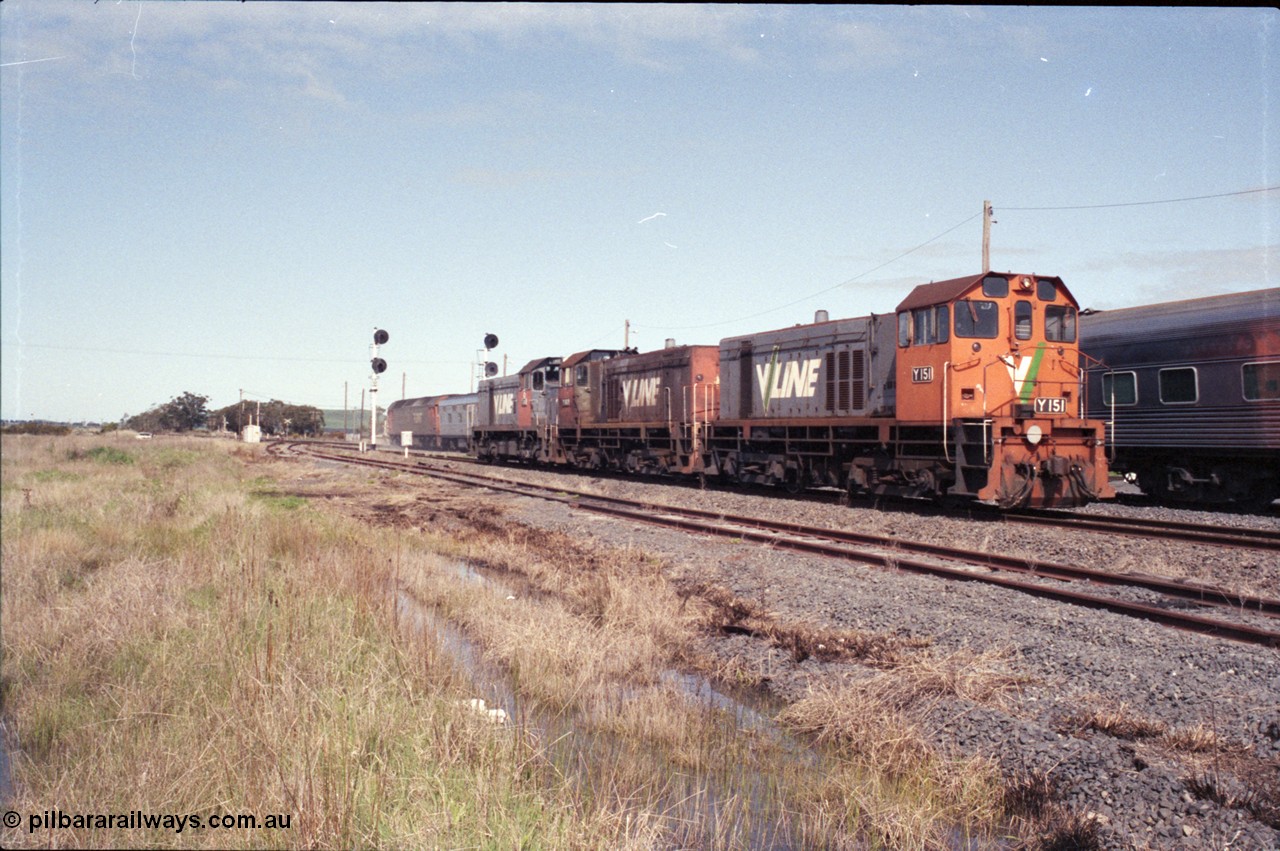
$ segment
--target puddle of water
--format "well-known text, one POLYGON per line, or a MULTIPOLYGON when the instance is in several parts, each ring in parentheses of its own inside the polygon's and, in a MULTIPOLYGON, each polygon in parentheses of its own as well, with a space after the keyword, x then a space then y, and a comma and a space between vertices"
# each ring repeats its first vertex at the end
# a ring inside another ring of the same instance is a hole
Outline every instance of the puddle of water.
MULTIPOLYGON (((690 769, 688 755, 665 754, 659 745, 647 747, 643 755, 637 756, 637 742, 591 727, 584 715, 538 707, 534 701, 522 701, 503 667, 487 660, 480 645, 405 590, 395 590, 397 616, 417 633, 432 637, 470 682, 485 711, 502 710, 506 720, 542 743, 543 754, 562 772, 575 776, 585 797, 615 800, 619 792, 612 765, 643 759, 662 788, 650 801, 636 803, 666 817, 676 846, 725 846, 785 850, 811 846, 786 812, 787 792, 780 777, 739 765, 716 765, 716 754, 709 754, 690 769)), ((780 750, 784 760, 808 769, 822 770, 822 749, 790 733, 773 721, 785 704, 757 691, 729 689, 697 675, 671 670, 661 673, 659 683, 724 719, 729 736, 751 735, 780 750)), ((535 596, 540 592, 526 586, 518 588, 480 568, 460 561, 449 564, 450 574, 466 582, 480 584, 504 599, 535 596)), ((618 687, 617 707, 645 692, 642 688, 618 687)), ((952 834, 951 848, 964 849, 978 847, 959 830, 952 834)))
POLYGON ((6 805, 13 799, 14 791, 12 782, 10 753, 12 742, 12 737, 7 725, 4 721, 0 720, 0 805, 6 805))
MULTIPOLYGON (((615 799, 612 765, 637 758, 637 744, 610 732, 589 728, 575 713, 545 709, 530 701, 522 701, 502 668, 486 659, 481 648, 459 629, 404 590, 395 591, 397 617, 415 632, 432 638, 471 682, 476 699, 484 701, 484 711, 502 709, 507 719, 543 743, 544 756, 563 771, 573 771, 585 796, 615 799)), ((783 795, 777 779, 743 769, 718 771, 687 764, 689 760, 648 747, 643 758, 652 764, 651 773, 663 784, 651 806, 668 819, 677 843, 704 844, 708 839, 751 848, 786 849, 799 847, 782 806, 783 795)), ((775 725, 761 706, 752 707, 719 689, 703 678, 668 670, 661 676, 661 683, 678 691, 696 704, 718 710, 730 724, 766 737, 787 751, 815 763, 816 755, 775 725)), ((470 566, 455 564, 450 571, 461 579, 483 583, 505 598, 513 590, 470 566)), ((639 693, 621 688, 617 697, 619 705, 639 693)))

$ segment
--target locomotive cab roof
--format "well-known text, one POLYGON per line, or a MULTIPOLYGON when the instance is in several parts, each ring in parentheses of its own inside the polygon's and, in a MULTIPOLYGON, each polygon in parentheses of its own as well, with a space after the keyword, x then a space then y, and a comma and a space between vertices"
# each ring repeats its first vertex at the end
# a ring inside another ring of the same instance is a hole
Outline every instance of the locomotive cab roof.
POLYGON ((545 367, 559 367, 562 359, 558 356, 539 358, 531 361, 519 370, 518 374, 523 375, 545 367))
POLYGON ((1052 281, 1056 289, 1074 306, 1078 306, 1077 302, 1060 278, 1053 276, 1039 276, 1031 274, 1005 272, 1005 273, 990 272, 916 286, 911 292, 896 308, 896 312, 937 305, 950 303, 960 298, 973 289, 980 289, 983 281, 989 277, 1003 278, 1010 282, 1012 291, 1015 280, 1020 279, 1030 282, 1025 286, 1028 291, 1034 291, 1036 281, 1052 281))
POLYGON ((562 369, 568 369, 584 362, 591 362, 608 359, 623 353, 622 350, 604 349, 592 349, 573 354, 565 358, 561 364, 562 369))

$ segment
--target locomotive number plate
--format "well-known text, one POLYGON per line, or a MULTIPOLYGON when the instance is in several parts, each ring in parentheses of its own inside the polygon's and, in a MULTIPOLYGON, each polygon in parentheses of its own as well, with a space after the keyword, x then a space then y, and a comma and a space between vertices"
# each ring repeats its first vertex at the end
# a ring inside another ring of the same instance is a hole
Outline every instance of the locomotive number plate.
POLYGON ((1067 413, 1067 399, 1060 397, 1056 398, 1034 398, 1034 409, 1036 413, 1059 414, 1063 414, 1067 413))

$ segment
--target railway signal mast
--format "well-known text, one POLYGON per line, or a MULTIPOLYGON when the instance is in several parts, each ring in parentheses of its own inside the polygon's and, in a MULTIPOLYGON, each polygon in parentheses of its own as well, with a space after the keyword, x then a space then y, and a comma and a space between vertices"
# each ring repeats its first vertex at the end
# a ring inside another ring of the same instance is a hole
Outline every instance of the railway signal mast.
MULTIPOLYGON (((482 378, 487 378, 494 377, 498 371, 497 363, 483 359, 485 355, 499 345, 499 339, 496 334, 491 333, 487 333, 484 338, 484 356, 477 350, 477 359, 476 368, 482 378)), ((475 388, 473 373, 473 391, 475 388)))
POLYGON ((375 328, 371 350, 371 386, 370 390, 371 398, 371 422, 370 443, 372 448, 376 451, 377 441, 377 400, 378 376, 386 370, 387 362, 378 356, 378 346, 388 343, 389 335, 385 330, 375 328))

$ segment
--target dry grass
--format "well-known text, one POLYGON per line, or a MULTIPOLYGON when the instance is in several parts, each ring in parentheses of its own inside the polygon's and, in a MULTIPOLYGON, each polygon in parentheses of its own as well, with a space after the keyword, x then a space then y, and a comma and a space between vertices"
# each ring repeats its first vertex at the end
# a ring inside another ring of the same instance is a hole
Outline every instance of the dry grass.
POLYGON ((936 750, 913 720, 870 688, 863 686, 817 692, 787 708, 780 718, 784 723, 838 749, 846 758, 807 795, 809 816, 816 823, 857 821, 875 846, 941 848, 950 846, 953 830, 970 837, 989 837, 994 825, 1002 824, 1002 779, 997 765, 987 757, 950 758, 936 750))
POLYGON ((336 847, 647 848, 671 844, 724 848, 769 845, 770 830, 781 829, 806 847, 945 847, 953 834, 990 837, 1004 814, 999 776, 986 760, 951 760, 929 748, 903 709, 943 694, 995 701, 1018 684, 989 656, 933 657, 919 641, 790 623, 711 587, 683 593, 665 579, 664 565, 638 550, 616 550, 507 523, 487 509, 449 508, 449 531, 437 531, 444 504, 427 505, 374 478, 370 490, 387 497, 369 511, 392 524, 382 529, 323 510, 324 483, 297 481, 299 466, 268 460, 259 449, 214 442, 6 439, 3 448, 3 709, 23 748, 14 761, 18 811, 288 814, 289 831, 67 831, 4 835, 5 845, 336 847), (796 658, 857 659, 881 671, 878 691, 805 700, 784 718, 820 741, 817 756, 692 698, 667 677, 672 668, 697 666, 694 648, 702 635, 731 625, 790 649, 796 658), (465 632, 503 676, 534 723, 494 726, 467 709, 473 679, 446 642, 406 621, 395 602, 400 591, 465 632), (460 576, 454 558, 510 579, 511 596, 460 576))
POLYGON ((38 813, 55 807, 70 813, 276 814, 290 817, 289 830, 115 830, 5 831, 4 845, 258 847, 446 846, 649 847, 659 834, 643 812, 584 807, 523 739, 475 722, 462 707, 457 672, 397 629, 386 591, 387 561, 379 555, 399 546, 390 536, 308 510, 304 501, 280 496, 270 483, 276 468, 255 452, 210 441, 99 446, 5 437, 3 531, 4 712, 22 749, 14 755, 15 811, 38 813))
POLYGON ((797 662, 813 657, 824 661, 855 660, 874 667, 885 668, 895 667, 912 654, 908 652, 929 646, 928 639, 908 638, 890 634, 847 629, 831 629, 793 620, 785 620, 755 601, 739 597, 723 586, 702 583, 684 591, 684 599, 697 599, 702 605, 701 619, 705 628, 713 632, 735 632, 765 639, 773 645, 788 651, 797 662))

